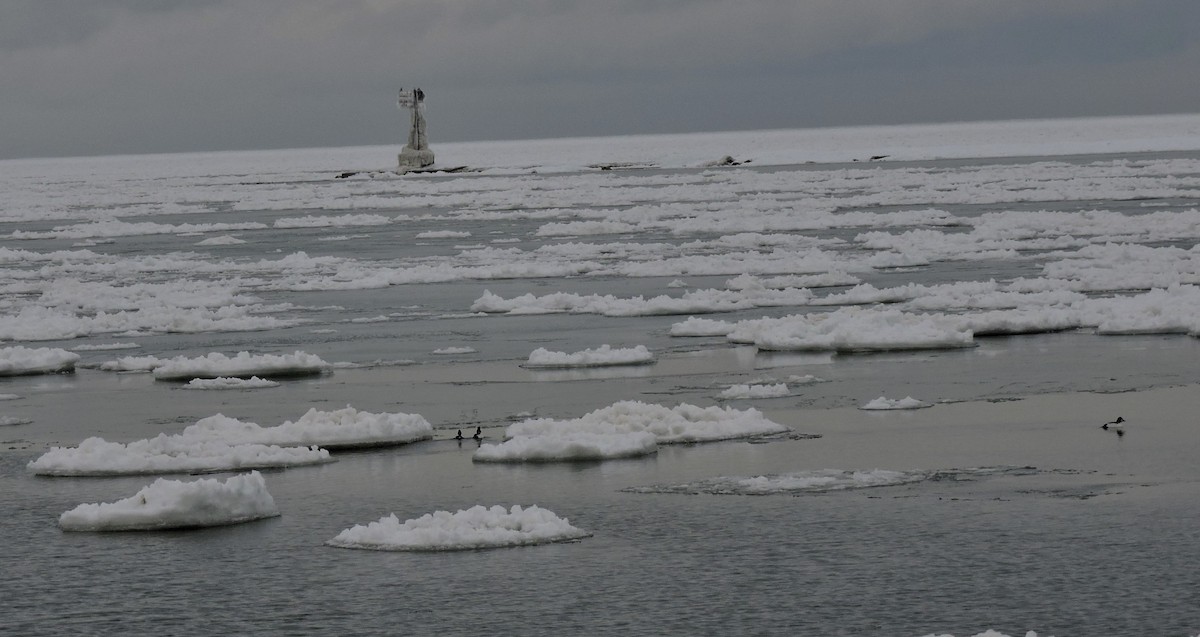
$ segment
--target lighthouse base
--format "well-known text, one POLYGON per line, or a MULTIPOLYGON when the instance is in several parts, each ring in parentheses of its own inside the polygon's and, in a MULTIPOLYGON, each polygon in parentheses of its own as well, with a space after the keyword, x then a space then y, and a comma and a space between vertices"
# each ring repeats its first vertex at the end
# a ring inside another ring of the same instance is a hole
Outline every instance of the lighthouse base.
POLYGON ((398 156, 398 168, 400 172, 404 172, 415 169, 423 168, 432 165, 435 160, 433 151, 427 148, 415 150, 406 145, 402 149, 398 156))

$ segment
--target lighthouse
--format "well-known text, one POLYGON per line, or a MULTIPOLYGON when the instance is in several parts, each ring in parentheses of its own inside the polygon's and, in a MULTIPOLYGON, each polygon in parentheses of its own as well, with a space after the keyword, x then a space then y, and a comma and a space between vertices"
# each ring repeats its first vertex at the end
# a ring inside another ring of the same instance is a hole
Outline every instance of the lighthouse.
POLYGON ((409 108, 411 112, 411 124, 407 143, 401 150, 398 156, 398 172, 404 172, 429 166, 433 164, 435 160, 433 151, 428 147, 425 122, 423 111, 424 93, 420 88, 414 88, 410 90, 399 89, 398 108, 409 108))

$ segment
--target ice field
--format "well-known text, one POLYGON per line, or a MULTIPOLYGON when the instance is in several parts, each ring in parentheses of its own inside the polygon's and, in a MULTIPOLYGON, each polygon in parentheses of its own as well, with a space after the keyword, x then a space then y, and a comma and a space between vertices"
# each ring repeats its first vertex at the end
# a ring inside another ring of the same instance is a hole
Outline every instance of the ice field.
POLYGON ((437 144, 438 171, 394 174, 392 146, 0 161, 0 502, 6 515, 0 614, 13 634, 591 634, 1198 635, 1200 435, 1200 114, 1171 116, 437 144))

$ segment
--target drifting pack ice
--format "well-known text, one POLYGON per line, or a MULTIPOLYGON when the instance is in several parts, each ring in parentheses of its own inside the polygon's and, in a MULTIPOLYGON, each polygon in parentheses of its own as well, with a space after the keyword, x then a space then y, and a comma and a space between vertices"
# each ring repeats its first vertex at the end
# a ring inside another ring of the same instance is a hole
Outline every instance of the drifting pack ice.
POLYGON ((254 471, 249 473, 231 477, 224 481, 209 478, 186 482, 160 478, 130 497, 110 503, 82 504, 62 514, 59 519, 59 526, 66 531, 110 531, 157 530, 206 527, 241 523, 281 515, 267 488, 262 475, 254 471))
POLYGON ((638 365, 649 364, 655 362, 654 356, 643 344, 630 348, 614 348, 606 343, 597 348, 571 353, 551 351, 544 348, 538 348, 531 352, 524 367, 531 368, 563 368, 638 365))
POLYGON ((534 505, 523 508, 517 504, 508 509, 498 505, 487 507, 478 505, 455 513, 439 511, 401 523, 394 513, 366 525, 356 525, 343 531, 326 543, 331 546, 344 548, 400 551, 432 551, 465 550, 530 545, 574 540, 590 536, 588 532, 572 526, 567 519, 534 505))
POLYGON ((232 444, 218 440, 160 434, 156 437, 127 443, 110 442, 98 437, 87 438, 76 447, 54 447, 26 466, 35 474, 49 476, 102 476, 168 473, 193 473, 289 467, 333 462, 327 450, 314 447, 285 447, 257 444, 232 444))

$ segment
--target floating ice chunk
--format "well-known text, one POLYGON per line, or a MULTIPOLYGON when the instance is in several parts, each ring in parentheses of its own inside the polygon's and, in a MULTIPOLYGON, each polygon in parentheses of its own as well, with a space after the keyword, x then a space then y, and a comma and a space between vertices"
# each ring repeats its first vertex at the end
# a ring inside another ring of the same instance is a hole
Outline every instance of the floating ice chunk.
POLYGON ((328 450, 311 447, 284 447, 255 444, 231 444, 226 442, 160 434, 156 437, 123 444, 94 437, 86 439, 77 447, 54 447, 27 466, 35 474, 53 476, 93 476, 228 471, 296 466, 332 462, 328 450))
POLYGON ((531 352, 524 366, 531 368, 559 368, 588 367, 649 364, 655 361, 653 354, 642 344, 631 348, 613 348, 606 343, 597 348, 571 353, 560 352, 539 348, 531 352))
POLYGON ((543 224, 535 233, 537 237, 554 237, 611 234, 628 234, 638 230, 638 226, 633 224, 619 221, 604 221, 591 220, 587 221, 560 222, 543 224))
POLYGON ((335 449, 399 445, 432 438, 432 425, 420 414, 392 413, 371 413, 348 406, 334 411, 322 411, 312 408, 296 421, 287 421, 275 427, 265 427, 219 414, 202 419, 184 429, 180 436, 193 439, 210 439, 241 444, 263 444, 285 446, 302 446, 311 445, 335 449))
POLYGON ((562 312, 599 314, 607 316, 640 316, 713 313, 774 306, 804 305, 813 297, 809 290, 788 288, 781 290, 760 289, 746 290, 693 290, 685 292, 678 298, 661 295, 647 299, 643 297, 621 298, 610 295, 581 295, 569 293, 555 293, 539 297, 529 294, 506 299, 487 291, 471 305, 471 310, 477 312, 519 314, 540 314, 562 312))
POLYGON ((176 357, 162 362, 159 366, 153 368, 154 377, 159 380, 181 380, 197 378, 236 377, 282 377, 320 374, 330 369, 330 364, 315 355, 298 350, 290 355, 252 355, 244 350, 232 357, 216 352, 197 358, 176 357))
POLYGON ((527 545, 574 540, 592 535, 571 525, 567 519, 533 505, 524 508, 514 504, 509 510, 497 505, 489 508, 479 505, 455 513, 440 511, 401 523, 394 513, 366 525, 359 525, 346 529, 326 543, 331 546, 358 549, 413 551, 465 550, 527 545))
POLYGON ((974 346, 973 333, 961 327, 960 321, 953 317, 907 313, 894 309, 882 309, 849 307, 825 314, 794 315, 773 321, 757 324, 753 342, 760 350, 777 351, 872 351, 961 348, 974 346))
POLYGON ((612 434, 646 432, 653 434, 660 444, 700 442, 721 440, 784 432, 788 428, 769 420, 756 409, 739 410, 728 407, 715 406, 704 408, 684 403, 671 407, 634 401, 620 401, 609 406, 599 409, 573 420, 532 419, 512 424, 506 430, 506 437, 557 435, 573 432, 612 434))
POLYGON ((934 404, 915 399, 910 396, 900 399, 890 399, 882 396, 868 402, 860 407, 860 409, 867 410, 898 410, 917 409, 930 407, 934 404))
POLYGON ((154 356, 128 356, 126 357, 120 357, 113 361, 107 361, 101 364, 99 368, 104 371, 129 372, 149 372, 162 365, 167 361, 154 356))
POLYGON ((740 477, 724 476, 680 484, 633 487, 624 491, 639 493, 719 494, 724 495, 761 495, 803 493, 815 493, 874 487, 900 485, 923 481, 929 478, 930 473, 925 471, 863 470, 822 469, 781 474, 740 477))
POLYGON ((79 355, 62 349, 54 348, 28 348, 21 346, 0 348, 0 376, 30 375, 73 371, 76 363, 81 359, 79 355))
POLYGON ((484 443, 473 454, 474 461, 487 462, 532 462, 585 461, 624 458, 653 454, 657 452, 657 439, 653 434, 645 432, 623 433, 619 434, 609 433, 568 432, 558 435, 523 436, 512 438, 499 444, 484 443))
POLYGON ((197 246, 216 246, 235 245, 246 244, 245 240, 229 235, 221 235, 223 236, 212 237, 204 239, 196 243, 197 246))
POLYGON ((735 384, 726 389, 719 394, 719 398, 728 399, 772 398, 786 396, 790 393, 787 385, 783 383, 777 383, 775 384, 735 384))
POLYGON ((82 504, 62 514, 59 519, 60 528, 67 531, 119 531, 188 528, 235 524, 280 515, 279 511, 260 473, 254 472, 230 477, 223 482, 216 479, 204 479, 187 482, 159 478, 130 497, 110 503, 82 504))
POLYGON ((1099 334, 1138 334, 1193 333, 1200 329, 1200 287, 1193 285, 1178 285, 1165 289, 1155 289, 1134 296, 1088 299, 1078 304, 1082 324, 1095 325, 1099 334))
POLYGON ((968 313, 960 317, 960 326, 978 336, 1028 334, 1060 331, 1074 329, 1081 326, 1081 313, 1073 308, 1047 307, 1021 308, 968 313))
POLYGON ((278 382, 260 378, 255 375, 248 379, 224 377, 210 379, 194 378, 185 385, 183 389, 216 390, 245 389, 268 388, 280 386, 278 382))
POLYGON ((0 416, 0 426, 12 426, 28 424, 34 422, 32 419, 13 416, 0 416))
POLYGON ((734 329, 736 324, 724 321, 700 318, 690 315, 685 321, 672 324, 669 332, 671 336, 684 337, 726 336, 734 329))
POLYGON ((142 347, 135 343, 116 343, 94 344, 80 344, 69 348, 74 351, 109 351, 114 350, 137 349, 142 347))
POLYGON ((470 232, 466 231, 440 230, 442 231, 429 231, 418 233, 416 236, 417 239, 428 239, 451 238, 463 238, 472 236, 470 232))
POLYGON ((439 355, 451 355, 477 353, 477 350, 468 346, 453 346, 436 349, 431 353, 439 355))
POLYGON ((17 400, 22 398, 22 396, 17 394, 7 393, 3 393, 5 394, 0 394, 0 401, 4 401, 17 400))
POLYGON ((832 271, 818 274, 776 276, 772 277, 758 277, 748 274, 742 274, 726 281, 726 288, 733 290, 756 289, 775 289, 798 288, 829 287, 857 284, 861 282, 858 277, 842 271, 832 271))

